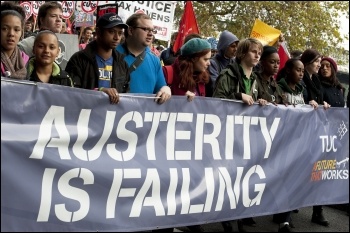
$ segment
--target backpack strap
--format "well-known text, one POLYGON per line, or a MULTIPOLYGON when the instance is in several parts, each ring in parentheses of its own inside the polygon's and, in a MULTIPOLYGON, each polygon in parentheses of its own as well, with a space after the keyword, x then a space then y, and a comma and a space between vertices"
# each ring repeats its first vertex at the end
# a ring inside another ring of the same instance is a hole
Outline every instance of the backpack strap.
POLYGON ((168 66, 164 66, 162 67, 166 82, 168 86, 171 86, 173 81, 173 69, 172 65, 166 65, 168 66))

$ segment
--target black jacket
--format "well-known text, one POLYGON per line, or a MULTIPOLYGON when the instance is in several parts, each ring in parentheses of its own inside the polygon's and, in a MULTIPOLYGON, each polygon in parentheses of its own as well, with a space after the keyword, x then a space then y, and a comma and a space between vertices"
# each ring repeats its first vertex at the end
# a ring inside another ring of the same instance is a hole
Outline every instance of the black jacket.
MULTIPOLYGON (((67 64, 65 69, 70 75, 75 83, 75 87, 78 87, 86 89, 91 89, 98 88, 99 72, 97 62, 96 60, 97 42, 93 41, 88 44, 84 50, 79 51, 72 55, 67 64)), ((119 93, 124 93, 128 91, 128 84, 130 79, 130 75, 128 69, 128 65, 124 60, 124 56, 118 52, 114 49, 112 50, 113 62, 111 87, 116 88, 119 93)))

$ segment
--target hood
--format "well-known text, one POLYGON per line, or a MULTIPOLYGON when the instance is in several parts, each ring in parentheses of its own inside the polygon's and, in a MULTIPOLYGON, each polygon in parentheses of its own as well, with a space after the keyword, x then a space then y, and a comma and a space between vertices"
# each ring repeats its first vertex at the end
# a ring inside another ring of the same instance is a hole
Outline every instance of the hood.
POLYGON ((278 83, 278 84, 281 88, 282 90, 291 94, 299 94, 303 92, 303 87, 300 83, 296 84, 296 89, 295 91, 290 88, 287 83, 285 79, 283 77, 278 83))
POLYGON ((226 30, 222 32, 219 38, 218 45, 217 44, 218 53, 222 55, 224 55, 225 51, 229 45, 230 45, 235 42, 240 40, 234 35, 234 34, 226 30))
MULTIPOLYGON (((27 76, 30 77, 35 68, 34 64, 35 62, 35 57, 31 57, 27 64, 27 69, 28 71, 27 76)), ((53 65, 52 76, 56 76, 60 73, 60 69, 59 65, 55 62, 53 62, 53 65)))

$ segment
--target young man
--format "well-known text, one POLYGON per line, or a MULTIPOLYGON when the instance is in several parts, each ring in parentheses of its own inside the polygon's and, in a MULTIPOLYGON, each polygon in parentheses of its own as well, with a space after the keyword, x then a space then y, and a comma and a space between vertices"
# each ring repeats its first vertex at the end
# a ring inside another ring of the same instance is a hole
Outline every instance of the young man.
POLYGON ((171 90, 166 84, 160 61, 160 59, 151 52, 149 47, 152 42, 154 34, 156 33, 151 18, 145 14, 135 13, 127 19, 126 23, 129 27, 125 36, 125 43, 118 45, 117 51, 126 56, 124 58, 131 70, 130 77, 130 93, 141 93, 156 94, 156 101, 160 104, 165 103, 171 96, 171 90))
MULTIPOLYGON (((62 18, 63 12, 61 4, 57 2, 51 1, 50 2, 46 2, 42 5, 39 8, 37 20, 39 29, 39 31, 44 30, 49 30, 56 33, 60 33, 62 28, 62 18)), ((26 38, 19 42, 18 47, 23 51, 30 57, 33 56, 33 47, 36 34, 26 38)))
POLYGON ((128 82, 130 78, 129 76, 127 63, 123 60, 123 56, 115 50, 121 39, 124 32, 128 27, 116 13, 107 13, 98 19, 96 26, 96 32, 97 38, 88 44, 85 49, 73 54, 68 63, 65 70, 69 73, 75 82, 75 87, 94 90, 99 90, 104 92, 109 96, 111 103, 119 103, 119 93, 124 93, 128 91, 128 82))
POLYGON ((220 34, 219 40, 217 46, 218 53, 215 56, 214 55, 210 61, 210 65, 208 69, 210 75, 210 79, 211 79, 207 89, 207 93, 209 96, 213 96, 212 95, 215 85, 216 80, 220 73, 222 69, 226 68, 228 64, 232 63, 234 60, 235 55, 237 50, 237 46, 239 42, 239 40, 235 35, 230 32, 226 30, 220 34))

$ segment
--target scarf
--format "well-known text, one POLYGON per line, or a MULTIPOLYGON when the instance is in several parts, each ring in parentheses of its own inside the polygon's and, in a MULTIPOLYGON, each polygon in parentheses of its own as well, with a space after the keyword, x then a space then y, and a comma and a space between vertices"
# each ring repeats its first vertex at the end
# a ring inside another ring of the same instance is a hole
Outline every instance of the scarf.
POLYGON ((19 49, 17 46, 14 51, 10 57, 8 57, 1 49, 1 62, 3 63, 5 70, 11 72, 11 77, 16 79, 20 79, 22 80, 26 78, 27 70, 25 66, 24 62, 19 49))

